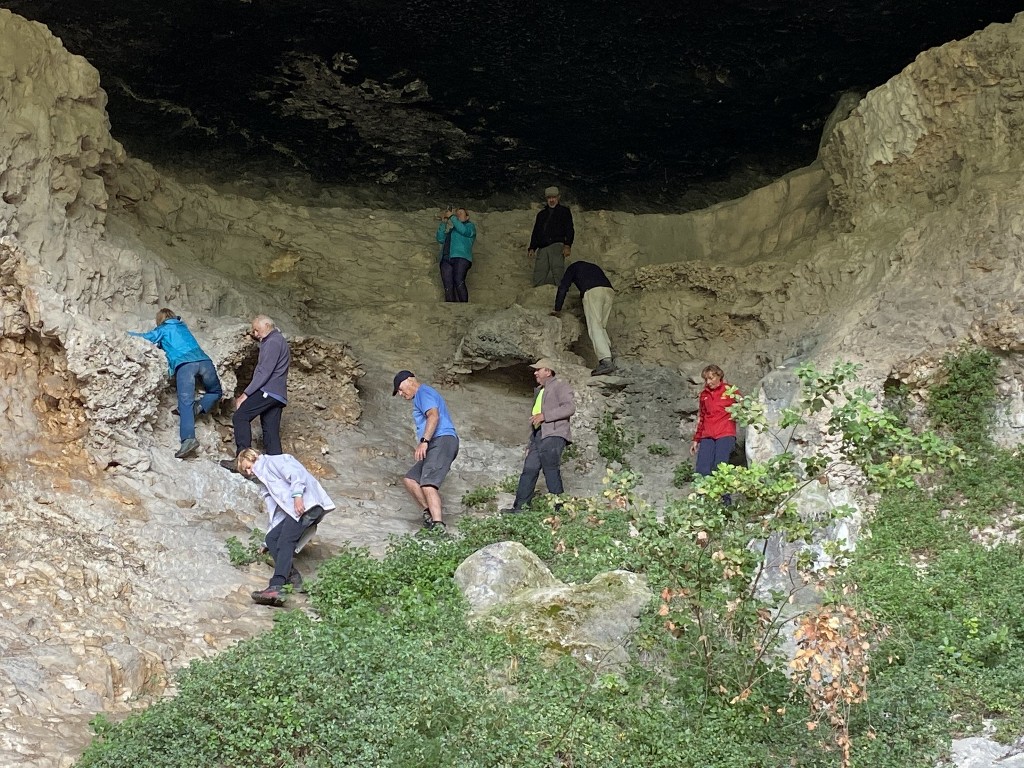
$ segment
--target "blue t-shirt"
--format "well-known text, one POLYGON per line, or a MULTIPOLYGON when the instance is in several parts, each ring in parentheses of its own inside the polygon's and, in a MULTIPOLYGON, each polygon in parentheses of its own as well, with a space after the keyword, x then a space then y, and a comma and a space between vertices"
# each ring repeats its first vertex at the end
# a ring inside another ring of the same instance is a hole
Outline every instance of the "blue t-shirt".
POLYGON ((421 383, 413 399, 413 416, 416 429, 417 440, 423 437, 427 421, 426 412, 434 408, 438 409, 439 421, 437 428, 432 437, 448 435, 457 437, 457 433, 449 415, 445 401, 441 395, 433 388, 421 383))

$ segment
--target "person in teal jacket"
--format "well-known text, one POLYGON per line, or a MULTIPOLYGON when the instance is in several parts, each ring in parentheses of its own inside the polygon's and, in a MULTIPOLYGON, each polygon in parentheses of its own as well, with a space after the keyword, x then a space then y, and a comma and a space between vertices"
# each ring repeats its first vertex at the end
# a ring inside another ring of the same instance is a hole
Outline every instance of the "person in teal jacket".
POLYGON ((195 418, 201 414, 209 412, 222 397, 222 388, 212 360, 203 351, 185 323, 171 309, 163 308, 156 313, 156 328, 148 332, 129 332, 129 335, 145 339, 163 350, 167 358, 169 372, 176 382, 178 402, 180 447, 175 454, 175 458, 184 458, 194 453, 200 447, 195 435, 195 418), (201 398, 196 399, 196 380, 201 382, 204 392, 201 398))
POLYGON ((448 209, 441 213, 441 220, 436 233, 436 240, 441 244, 440 263, 441 278, 445 296, 445 302, 468 302, 468 289, 466 285, 466 277, 473 260, 472 249, 477 234, 475 225, 469 220, 468 209, 458 208, 454 210, 448 209))

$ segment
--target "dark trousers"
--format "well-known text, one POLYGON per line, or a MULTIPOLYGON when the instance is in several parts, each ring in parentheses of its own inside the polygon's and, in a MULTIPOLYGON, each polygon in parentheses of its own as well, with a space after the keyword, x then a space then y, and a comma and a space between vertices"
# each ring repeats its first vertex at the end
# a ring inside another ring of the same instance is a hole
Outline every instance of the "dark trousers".
POLYGON ((728 463, 730 455, 736 443, 736 436, 718 438, 704 438, 699 442, 695 471, 698 475, 707 476, 713 473, 719 464, 728 463))
POLYGON ((442 257, 440 261, 440 274, 446 302, 459 302, 464 303, 468 302, 468 289, 466 285, 466 276, 472 265, 472 261, 462 258, 456 258, 442 257))
POLYGON ((321 506, 315 506, 308 509, 299 521, 286 514, 283 521, 273 528, 266 536, 265 543, 273 559, 275 568, 274 573, 270 581, 270 586, 281 586, 290 582, 293 574, 294 550, 304 531, 309 527, 319 522, 326 513, 321 506))
POLYGON ((560 494, 564 491, 560 472, 561 456, 567 444, 564 438, 552 436, 545 438, 540 438, 540 430, 535 430, 532 434, 518 485, 513 508, 520 509, 533 498, 538 475, 543 472, 548 493, 560 494))
POLYGON ((263 436, 264 454, 279 455, 283 453, 281 445, 280 432, 281 418, 284 404, 272 397, 264 395, 263 391, 259 391, 252 396, 248 396, 232 417, 236 447, 236 455, 244 449, 252 446, 252 435, 251 422, 259 415, 263 436))

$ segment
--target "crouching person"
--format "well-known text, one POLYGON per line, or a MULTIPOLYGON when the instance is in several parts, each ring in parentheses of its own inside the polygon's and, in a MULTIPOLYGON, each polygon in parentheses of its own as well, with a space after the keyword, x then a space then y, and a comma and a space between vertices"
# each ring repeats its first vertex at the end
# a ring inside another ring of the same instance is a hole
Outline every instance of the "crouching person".
POLYGON ((262 455, 252 448, 245 448, 237 457, 238 471, 245 476, 258 481, 268 516, 268 532, 265 539, 265 544, 274 561, 274 573, 267 588, 251 594, 253 601, 259 604, 279 607, 284 604, 286 586, 301 587, 301 575, 294 566, 294 554, 311 536, 321 519, 336 506, 320 484, 299 461, 289 454, 262 455))

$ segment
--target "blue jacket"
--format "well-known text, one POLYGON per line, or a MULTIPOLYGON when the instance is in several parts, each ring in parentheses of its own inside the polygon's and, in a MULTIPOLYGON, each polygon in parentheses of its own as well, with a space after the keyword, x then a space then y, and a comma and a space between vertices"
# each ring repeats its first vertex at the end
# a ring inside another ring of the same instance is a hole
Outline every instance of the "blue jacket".
MULTIPOLYGON (((472 250, 476 235, 476 226, 470 221, 462 222, 453 216, 449 220, 452 226, 450 250, 449 254, 450 258, 462 258, 472 262, 473 258, 472 250)), ((446 222, 442 220, 438 227, 436 235, 437 241, 442 244, 442 251, 447 229, 446 222)))
POLYGON ((177 368, 184 363, 210 360, 209 356, 205 354, 185 323, 178 318, 170 318, 151 331, 145 333, 129 332, 129 335, 142 338, 151 342, 164 351, 167 357, 169 372, 173 376, 177 368))

